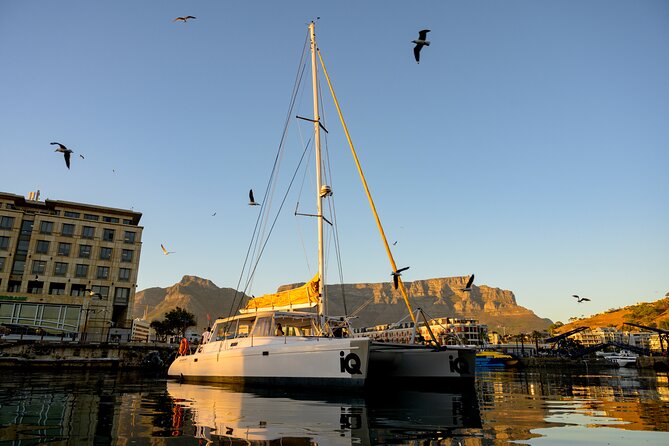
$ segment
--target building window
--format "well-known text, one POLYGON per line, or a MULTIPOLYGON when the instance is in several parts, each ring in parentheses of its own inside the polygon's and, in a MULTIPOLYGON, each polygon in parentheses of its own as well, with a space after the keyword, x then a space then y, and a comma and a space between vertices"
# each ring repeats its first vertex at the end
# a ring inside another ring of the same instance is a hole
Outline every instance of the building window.
POLYGON ((79 257, 82 258, 90 258, 92 248, 91 245, 80 245, 79 248, 79 257))
POLYGON ((50 242, 45 240, 38 240, 36 244, 36 247, 35 252, 39 254, 47 254, 49 250, 49 248, 50 242))
POLYGON ((118 288, 118 286, 115 290, 114 299, 114 304, 127 304, 129 301, 130 289, 128 288, 118 288))
POLYGON ((95 234, 95 228, 90 226, 83 226, 82 231, 82 238, 89 239, 93 239, 95 234))
POLYGON ((103 237, 102 237, 104 241, 110 241, 110 242, 114 240, 114 230, 110 229, 103 229, 103 237))
POLYGON ((72 244, 68 243, 59 242, 58 247, 57 255, 60 256, 70 256, 71 249, 71 245, 72 244))
POLYGON ((9 237, 4 236, 0 236, 0 250, 8 250, 9 244, 9 237))
POLYGON ((132 262, 133 258, 133 250, 129 250, 126 249, 122 250, 121 261, 124 262, 132 262))
POLYGON ((119 269, 119 273, 118 280, 121 281, 129 281, 130 279, 131 269, 127 268, 121 268, 119 269))
POLYGON ((104 216, 103 219, 104 222, 115 223, 119 223, 119 218, 114 217, 104 216))
POLYGON ((49 286, 49 294, 52 295, 64 295, 65 293, 65 283, 61 283, 51 282, 49 286))
POLYGON ((88 265, 84 264, 77 264, 76 266, 75 273, 75 277, 80 278, 86 278, 88 275, 88 265))
POLYGON ((99 293, 101 297, 99 298, 107 300, 109 296, 109 287, 107 286, 99 286, 95 285, 91 287, 91 291, 95 294, 95 293, 99 293))
POLYGON ((123 219, 123 224, 130 225, 132 224, 132 220, 130 219, 123 219))
POLYGON ((61 235, 63 236, 72 237, 74 234, 75 225, 71 224, 63 223, 62 226, 61 231, 61 235))
POLYGON ((28 284, 28 288, 27 292, 30 294, 42 294, 43 290, 44 282, 40 281, 29 281, 28 284))
POLYGON ((54 223, 49 221, 42 221, 40 225, 40 232, 44 234, 50 234, 54 231, 53 230, 54 223))
POLYGON ((46 269, 46 261, 36 260, 34 260, 32 264, 32 273, 35 274, 44 274, 46 269))
POLYGON ((84 214, 84 219, 87 220, 93 221, 97 221, 99 220, 99 216, 98 215, 88 214, 84 214))
POLYGON ((1 273, 4 269, 5 259, 5 257, 0 257, 0 271, 1 273))
POLYGON ((55 262, 54 269, 54 276, 65 276, 67 273, 68 267, 68 263, 60 262, 55 262))
POLYGON ((72 284, 71 288, 71 292, 70 295, 73 296, 83 296, 87 294, 86 287, 86 285, 80 284, 72 284))
POLYGON ((11 230, 13 227, 14 221, 14 217, 13 217, 4 216, 0 217, 0 229, 6 229, 11 230))
POLYGON ((14 281, 9 281, 8 284, 7 291, 9 292, 13 292, 17 293, 20 292, 21 285, 21 281, 12 280, 14 281))
POLYGON ((109 277, 109 267, 103 266, 98 266, 97 269, 97 273, 96 278, 99 279, 108 279, 109 277))
POLYGON ((124 234, 124 242, 127 243, 131 244, 135 243, 136 237, 136 233, 131 231, 125 231, 124 234))
POLYGON ((110 260, 112 255, 112 248, 105 247, 101 247, 100 250, 100 257, 99 255, 100 260, 110 260))
POLYGON ((76 212, 68 211, 64 211, 64 217, 72 218, 76 218, 76 219, 80 218, 80 213, 76 212))

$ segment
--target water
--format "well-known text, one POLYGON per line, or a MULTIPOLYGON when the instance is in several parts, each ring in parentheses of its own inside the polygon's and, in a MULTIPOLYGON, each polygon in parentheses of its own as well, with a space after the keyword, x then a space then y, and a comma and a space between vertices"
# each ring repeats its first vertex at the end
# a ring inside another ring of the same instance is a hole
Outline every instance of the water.
POLYGON ((223 386, 183 384, 150 375, 101 372, 26 373, 3 370, 0 386, 0 445, 72 444, 175 445, 189 444, 337 445, 368 444, 492 445, 503 444, 550 445, 669 445, 669 386, 667 374, 642 373, 635 370, 613 369, 608 371, 576 375, 516 370, 483 371, 477 377, 475 392, 456 393, 400 392, 393 389, 374 394, 353 396, 261 389, 243 391, 223 386))

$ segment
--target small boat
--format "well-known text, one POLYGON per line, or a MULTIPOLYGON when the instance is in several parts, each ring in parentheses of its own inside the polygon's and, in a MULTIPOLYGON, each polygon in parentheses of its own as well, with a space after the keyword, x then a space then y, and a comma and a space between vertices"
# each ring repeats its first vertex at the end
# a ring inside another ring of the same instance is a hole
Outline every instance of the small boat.
POLYGON ((510 367, 517 366, 519 362, 518 358, 508 354, 492 350, 485 350, 476 352, 476 367, 510 367))
MULTIPOLYGON (((416 344, 408 345, 377 342, 368 337, 352 337, 348 316, 334 316, 326 314, 324 236, 324 221, 331 225, 323 213, 323 201, 332 195, 330 186, 324 183, 320 143, 320 132, 323 127, 319 114, 319 90, 317 80, 317 53, 327 79, 327 73, 315 39, 315 23, 309 23, 314 118, 299 118, 313 123, 316 166, 316 214, 303 214, 316 218, 318 233, 318 272, 313 279, 300 287, 250 299, 240 313, 216 319, 209 333, 209 339, 191 354, 187 342, 168 369, 168 376, 193 381, 231 382, 255 385, 325 386, 329 388, 358 388, 376 385, 400 385, 404 388, 426 386, 438 388, 473 386, 475 375, 475 351, 471 348, 457 346, 441 347, 434 338, 431 345, 416 344)), ((398 269, 393 258, 348 134, 329 77, 328 83, 378 227, 390 261, 395 285, 401 292, 411 316, 415 320, 400 273, 407 268, 398 269)))
POLYGON ((616 353, 611 353, 603 355, 605 359, 616 364, 620 367, 632 367, 636 366, 638 355, 631 352, 627 350, 623 350, 616 353))

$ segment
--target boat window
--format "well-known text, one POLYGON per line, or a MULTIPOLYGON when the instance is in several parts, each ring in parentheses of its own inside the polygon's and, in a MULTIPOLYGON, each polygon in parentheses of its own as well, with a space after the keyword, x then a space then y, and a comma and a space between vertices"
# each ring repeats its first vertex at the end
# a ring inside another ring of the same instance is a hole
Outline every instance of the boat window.
POLYGON ((252 335, 255 336, 271 336, 273 333, 273 326, 271 317, 262 317, 257 319, 253 328, 252 335))

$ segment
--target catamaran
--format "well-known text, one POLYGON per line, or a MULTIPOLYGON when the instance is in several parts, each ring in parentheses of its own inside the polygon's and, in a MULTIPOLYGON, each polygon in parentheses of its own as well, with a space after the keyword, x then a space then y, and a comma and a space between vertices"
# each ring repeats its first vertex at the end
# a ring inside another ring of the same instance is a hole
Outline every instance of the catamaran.
POLYGON ((406 291, 382 227, 319 50, 316 44, 315 25, 312 21, 309 26, 313 98, 313 119, 300 118, 313 122, 316 165, 316 192, 317 210, 316 217, 318 232, 318 272, 313 279, 300 287, 250 299, 244 308, 235 315, 217 319, 211 329, 209 341, 199 346, 193 354, 179 354, 169 368, 167 375, 190 381, 210 381, 255 384, 340 387, 353 388, 399 383, 405 387, 460 387, 463 383, 473 384, 475 371, 475 351, 471 348, 456 346, 442 347, 435 340, 429 345, 412 345, 377 342, 365 337, 350 337, 349 317, 326 315, 325 293, 324 228, 323 200, 331 195, 331 188, 323 181, 321 153, 321 130, 323 126, 319 114, 319 91, 317 69, 319 59, 331 93, 394 273, 394 283, 402 294, 411 317, 415 319, 406 291))

